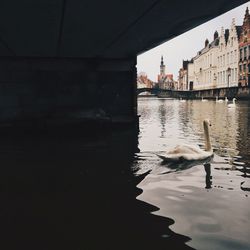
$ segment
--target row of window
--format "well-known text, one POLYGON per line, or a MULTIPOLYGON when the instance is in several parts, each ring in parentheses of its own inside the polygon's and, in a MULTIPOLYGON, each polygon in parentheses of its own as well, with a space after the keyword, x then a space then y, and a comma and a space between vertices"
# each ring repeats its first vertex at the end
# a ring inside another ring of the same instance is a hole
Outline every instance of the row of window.
POLYGON ((220 67, 222 67, 233 63, 237 63, 237 50, 233 50, 235 51, 228 52, 228 53, 217 57, 218 65, 220 67))
POLYGON ((213 81, 212 78, 212 72, 210 71, 206 72, 205 73, 205 83, 209 83, 213 81))
MULTIPOLYGON (((217 57, 217 62, 218 67, 221 67, 226 66, 231 64, 236 63, 238 62, 237 51, 238 50, 233 50, 235 51, 228 52, 228 53, 217 57)), ((205 56, 205 57, 198 60, 195 66, 201 65, 202 68, 206 68, 212 66, 213 59, 213 55, 212 53, 205 56)), ((197 69, 196 70, 197 72, 197 69)))
POLYGON ((238 75, 237 68, 233 68, 229 70, 231 71, 221 71, 216 74, 215 72, 213 75, 212 71, 204 72, 204 74, 199 77, 196 77, 196 84, 200 84, 199 83, 202 85, 205 84, 209 84, 213 82, 217 82, 219 84, 229 84, 236 83, 238 79, 238 75))
POLYGON ((222 71, 217 73, 217 77, 218 81, 216 82, 224 84, 228 84, 232 83, 237 82, 238 73, 237 72, 237 68, 233 68, 235 69, 230 69, 229 73, 228 71, 222 71))
POLYGON ((239 71, 242 72, 247 73, 247 65, 245 64, 240 64, 239 67, 239 71))
POLYGON ((246 46, 240 49, 240 60, 244 60, 244 59, 249 57, 250 55, 250 45, 248 46, 246 46))
POLYGON ((196 85, 197 83, 202 85, 205 84, 209 84, 213 82, 215 80, 213 75, 212 71, 208 71, 206 72, 205 70, 204 74, 200 74, 198 78, 198 76, 196 76, 196 85))

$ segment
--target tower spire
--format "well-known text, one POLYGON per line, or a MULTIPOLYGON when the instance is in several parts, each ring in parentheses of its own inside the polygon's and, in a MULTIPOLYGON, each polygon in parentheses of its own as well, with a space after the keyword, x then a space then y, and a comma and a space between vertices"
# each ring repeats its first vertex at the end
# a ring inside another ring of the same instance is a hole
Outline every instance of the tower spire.
POLYGON ((249 14, 249 10, 247 6, 245 14, 247 17, 249 14))
POLYGON ((163 56, 162 54, 161 59, 161 65, 164 65, 163 56))
POLYGON ((163 75, 164 77, 165 73, 165 67, 163 59, 163 54, 161 57, 160 71, 160 75, 163 75))

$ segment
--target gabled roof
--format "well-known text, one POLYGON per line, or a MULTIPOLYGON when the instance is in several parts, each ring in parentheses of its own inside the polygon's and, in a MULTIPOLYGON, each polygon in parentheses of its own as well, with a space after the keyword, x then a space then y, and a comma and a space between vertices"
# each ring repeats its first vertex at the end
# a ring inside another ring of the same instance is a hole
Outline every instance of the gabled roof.
POLYGON ((198 52, 196 56, 192 58, 192 60, 188 62, 193 62, 193 59, 196 58, 206 52, 211 48, 217 47, 219 44, 219 37, 218 37, 210 43, 209 46, 205 47, 199 51, 198 52))
POLYGON ((210 48, 213 47, 217 47, 219 44, 219 37, 216 38, 216 39, 211 42, 209 46, 210 48))

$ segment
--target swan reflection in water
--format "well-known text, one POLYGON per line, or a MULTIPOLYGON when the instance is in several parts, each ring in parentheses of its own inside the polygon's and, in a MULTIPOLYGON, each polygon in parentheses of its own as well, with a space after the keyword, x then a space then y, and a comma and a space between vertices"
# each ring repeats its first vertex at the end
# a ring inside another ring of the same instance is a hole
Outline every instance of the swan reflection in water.
POLYGON ((210 163, 206 163, 205 162, 204 167, 206 174, 206 176, 205 181, 206 179, 205 183, 206 181, 206 187, 204 188, 208 189, 210 189, 213 187, 211 186, 212 184, 211 168, 211 164, 210 163))
POLYGON ((205 159, 201 160, 185 161, 185 160, 177 162, 170 162, 167 160, 162 160, 161 165, 168 169, 169 170, 161 174, 173 173, 172 172, 182 171, 198 165, 202 165, 203 164, 204 166, 208 164, 210 164, 210 162, 213 158, 213 155, 205 159))
POLYGON ((213 158, 213 155, 205 160, 195 161, 184 161, 180 163, 177 164, 173 162, 163 161, 162 160, 161 165, 167 168, 168 170, 160 174, 162 175, 171 173, 181 171, 188 169, 197 165, 201 165, 203 164, 205 172, 206 172, 205 183, 206 184, 205 188, 207 189, 211 189, 212 187, 211 165, 210 161, 213 159, 213 158))

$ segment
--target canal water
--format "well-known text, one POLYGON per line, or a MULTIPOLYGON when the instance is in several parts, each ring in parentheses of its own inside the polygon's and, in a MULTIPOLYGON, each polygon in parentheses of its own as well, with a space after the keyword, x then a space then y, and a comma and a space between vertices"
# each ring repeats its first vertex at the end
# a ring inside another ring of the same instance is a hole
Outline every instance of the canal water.
POLYGON ((118 250, 136 249, 140 250, 187 249, 220 249, 250 249, 250 230, 249 226, 250 210, 250 186, 249 182, 250 158, 250 102, 236 102, 236 107, 229 109, 226 104, 213 101, 203 102, 197 100, 182 102, 177 100, 150 98, 138 98, 138 112, 140 116, 140 132, 127 129, 109 131, 102 123, 95 127, 67 127, 34 130, 20 129, 0 129, 0 249, 73 250, 118 250), (209 117, 211 124, 211 139, 215 157, 210 162, 193 164, 164 164, 157 155, 180 143, 195 144, 204 147, 202 120, 209 117))
MULTIPOLYGON (((151 171, 138 186, 143 191, 136 199, 146 202, 159 208, 153 214, 159 216, 172 219, 173 223, 170 227, 174 232, 191 238, 185 244, 195 249, 209 250, 214 249, 224 250, 235 249, 250 249, 250 208, 250 106, 250 102, 238 101, 235 107, 231 108, 225 103, 219 103, 212 100, 208 101, 195 100, 183 101, 168 99, 146 98, 139 98, 138 105, 138 112, 140 116, 139 152, 134 167, 139 175, 146 172, 151 171), (194 144, 204 147, 204 139, 202 121, 206 118, 210 119, 212 125, 210 129, 210 135, 215 157, 205 164, 203 163, 189 164, 184 163, 176 164, 165 163, 157 156, 178 144, 194 144)), ((161 237, 172 237, 166 233, 161 237)))

